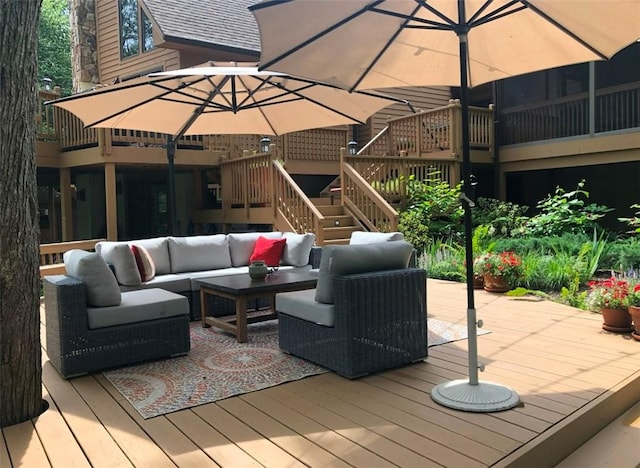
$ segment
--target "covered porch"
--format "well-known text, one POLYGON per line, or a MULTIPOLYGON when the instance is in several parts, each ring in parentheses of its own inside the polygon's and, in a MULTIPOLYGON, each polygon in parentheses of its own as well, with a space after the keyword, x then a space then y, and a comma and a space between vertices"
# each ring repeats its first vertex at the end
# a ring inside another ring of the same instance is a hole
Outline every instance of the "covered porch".
MULTIPOLYGON (((428 394, 435 384, 467 376, 467 340, 431 347, 426 362, 350 381, 329 373, 154 418, 144 420, 101 374, 64 381, 50 364, 43 349, 43 394, 51 406, 39 419, 3 429, 0 444, 0 466, 348 466, 553 466, 636 402, 640 386, 640 355, 637 343, 629 337, 602 332, 600 316, 556 303, 532 298, 513 298, 481 291, 476 293, 476 308, 489 333, 478 338, 479 360, 488 366, 479 378, 509 386, 519 393, 524 405, 508 411, 488 414, 466 413, 445 408, 433 402, 428 394)), ((428 316, 456 323, 466 323, 466 297, 464 284, 428 279, 428 316)))

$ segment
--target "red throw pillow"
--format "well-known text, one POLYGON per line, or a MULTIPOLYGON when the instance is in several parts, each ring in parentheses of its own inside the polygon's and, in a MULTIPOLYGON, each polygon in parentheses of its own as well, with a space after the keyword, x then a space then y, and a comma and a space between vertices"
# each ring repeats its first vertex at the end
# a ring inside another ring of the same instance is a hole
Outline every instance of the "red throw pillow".
POLYGON ((274 239, 270 239, 260 236, 257 240, 250 258, 250 262, 258 260, 263 260, 269 266, 274 266, 279 265, 281 256, 284 250, 286 242, 286 238, 274 239))
POLYGON ((149 281, 154 278, 156 273, 155 264, 151 256, 148 251, 144 247, 137 245, 131 245, 130 247, 135 259, 142 282, 149 281))

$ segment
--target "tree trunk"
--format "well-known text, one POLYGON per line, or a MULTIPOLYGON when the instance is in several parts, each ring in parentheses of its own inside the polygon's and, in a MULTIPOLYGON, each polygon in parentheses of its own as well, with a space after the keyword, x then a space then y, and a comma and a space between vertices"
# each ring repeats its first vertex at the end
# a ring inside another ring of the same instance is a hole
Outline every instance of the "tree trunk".
POLYGON ((0 428, 34 418, 42 409, 40 333, 39 322, 39 227, 36 174, 35 139, 35 125, 37 82, 37 29, 41 0, 0 0, 0 100, 0 428))

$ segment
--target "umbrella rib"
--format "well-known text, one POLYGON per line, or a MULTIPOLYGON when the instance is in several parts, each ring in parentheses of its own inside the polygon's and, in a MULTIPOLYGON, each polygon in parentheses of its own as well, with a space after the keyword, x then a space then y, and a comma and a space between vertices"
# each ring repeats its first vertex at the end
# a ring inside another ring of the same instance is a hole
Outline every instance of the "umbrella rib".
MULTIPOLYGON (((353 92, 389 48, 407 24, 410 17, 414 17, 420 8, 419 3, 418 5, 409 16, 405 17, 403 24, 398 28, 369 64, 365 68, 358 78, 351 87, 349 91, 353 92)), ((389 14, 383 10, 372 10, 376 7, 374 5, 367 9, 382 14, 389 14)))
MULTIPOLYGON (((189 85, 182 83, 179 88, 169 88, 160 85, 155 81, 153 82, 147 82, 134 85, 135 86, 113 89, 112 91, 123 89, 130 89, 144 85, 150 85, 165 90, 166 93, 151 97, 140 102, 138 102, 128 107, 117 112, 115 112, 101 119, 85 125, 85 127, 90 127, 98 125, 105 121, 124 114, 128 112, 155 100, 163 99, 163 96, 175 92, 181 93, 179 91, 189 85)), ((160 81, 167 81, 163 79, 160 81)), ((175 80, 175 77, 171 78, 175 80)))
POLYGON ((521 0, 521 2, 529 8, 533 12, 537 14, 547 21, 555 26, 569 36, 601 58, 604 59, 608 59, 607 55, 601 52, 585 41, 574 33, 558 22, 536 7, 526 0, 521 0))
POLYGON ((213 90, 209 94, 208 96, 197 109, 195 109, 190 117, 176 134, 174 137, 174 140, 181 138, 184 134, 193 124, 198 117, 202 114, 204 110, 213 99, 217 95, 220 93, 222 86, 228 81, 229 77, 225 76, 221 81, 221 82, 218 86, 214 86, 213 90))
POLYGON ((520 0, 512 0, 505 4, 481 17, 480 16, 495 0, 487 0, 483 6, 477 10, 467 22, 468 26, 470 29, 487 23, 519 12, 527 8, 525 7, 520 0), (516 6, 516 5, 520 5, 518 8, 511 8, 516 6))
MULTIPOLYGON (((267 62, 259 65, 258 69, 262 71, 267 69, 274 64, 282 60, 292 54, 302 49, 336 29, 356 18, 367 11, 370 7, 366 6, 355 12, 323 30, 313 36, 267 62)), ((281 3, 285 3, 281 1, 272 1, 254 5, 248 7, 251 11, 281 3)), ((382 3, 386 0, 378 0, 373 5, 382 3)))
MULTIPOLYGON (((100 94, 105 94, 113 92, 120 91, 124 89, 130 89, 150 84, 149 82, 133 83, 126 86, 126 82, 112 87, 108 86, 104 88, 94 89, 94 90, 77 93, 73 95, 45 102, 46 105, 52 104, 56 104, 75 100, 87 98, 91 93, 100 94)), ((164 77, 158 80, 161 81, 168 81, 176 78, 174 77, 164 77)))

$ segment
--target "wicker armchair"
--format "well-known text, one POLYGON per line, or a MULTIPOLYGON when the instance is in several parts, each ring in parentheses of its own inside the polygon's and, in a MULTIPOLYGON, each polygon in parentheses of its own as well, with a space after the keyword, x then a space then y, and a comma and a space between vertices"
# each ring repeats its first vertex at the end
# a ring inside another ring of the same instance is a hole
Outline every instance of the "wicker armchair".
POLYGON ((355 378, 371 373, 421 360, 427 356, 426 274, 424 270, 411 268, 340 275, 332 277, 334 304, 322 304, 315 302, 314 290, 277 294, 276 305, 279 316, 279 345, 282 350, 328 368, 348 378, 355 378))
MULTIPOLYGON (((96 371, 152 359, 186 354, 190 349, 188 303, 186 298, 182 298, 181 308, 185 312, 179 315, 144 321, 91 329, 88 321, 85 286, 80 280, 67 276, 48 276, 43 279, 44 288, 46 323, 46 350, 51 363, 66 379, 96 371)), ((167 294, 164 290, 148 290, 150 295, 155 292, 167 294)), ((122 295, 145 293, 133 291, 122 295)), ((180 296, 168 293, 172 296, 180 298, 180 296)))

